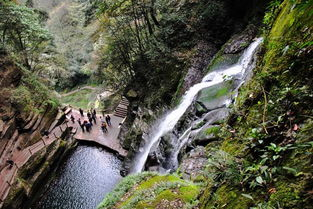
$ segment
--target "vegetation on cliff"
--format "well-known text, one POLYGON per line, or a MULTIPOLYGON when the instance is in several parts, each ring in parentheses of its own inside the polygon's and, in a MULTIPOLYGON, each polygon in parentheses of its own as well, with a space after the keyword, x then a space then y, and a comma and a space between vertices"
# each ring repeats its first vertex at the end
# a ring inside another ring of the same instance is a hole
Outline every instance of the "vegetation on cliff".
POLYGON ((102 48, 102 61, 99 67, 100 73, 107 84, 117 88, 125 89, 126 92, 131 89, 137 93, 137 98, 146 105, 154 107, 160 104, 170 104, 180 82, 184 82, 183 79, 187 72, 187 68, 192 66, 192 58, 195 57, 200 66, 197 66, 199 75, 203 73, 202 71, 205 65, 201 59, 208 59, 216 52, 216 48, 221 46, 230 36, 233 32, 246 24, 245 18, 249 17, 248 11, 250 4, 248 2, 240 15, 233 12, 231 7, 238 5, 232 1, 228 1, 214 0, 209 2, 205 1, 174 1, 152 0, 146 1, 128 0, 126 1, 106 1, 101 3, 98 16, 102 25, 103 35, 106 41, 102 48), (207 49, 201 53, 209 55, 209 58, 204 58, 199 51, 203 50, 205 44, 207 49), (149 93, 145 90, 149 87, 149 93))
POLYGON ((260 55, 253 79, 241 89, 234 111, 218 134, 223 140, 217 148, 219 151, 209 157, 209 162, 208 172, 214 174, 211 178, 205 192, 201 197, 201 208, 223 207, 232 208, 310 208, 312 203, 311 189, 312 171, 308 165, 312 162, 312 133, 310 133, 312 111, 309 107, 312 103, 312 42, 313 38, 312 31, 312 21, 313 1, 294 1, 286 0, 282 3, 273 1, 264 19, 267 26, 264 45, 260 55), (225 157, 221 157, 221 152, 225 157), (238 202, 238 198, 243 200, 238 202))
MULTIPOLYGON (((312 75, 313 35, 312 29, 313 1, 295 1, 291 0, 279 1, 275 0, 270 3, 264 18, 264 26, 263 35, 265 39, 262 47, 258 55, 258 59, 253 78, 241 88, 236 102, 230 115, 226 121, 206 130, 207 135, 213 134, 220 141, 209 143, 206 148, 208 161, 203 173, 192 180, 200 183, 200 191, 196 208, 265 208, 311 208, 313 200, 312 195, 312 171, 311 164, 313 159, 312 132, 312 117, 313 113, 311 107, 313 103, 312 75)), ((124 196, 138 194, 131 199, 140 199, 142 194, 137 185, 125 191, 124 196)), ((220 63, 223 58, 218 56, 210 66, 220 63)), ((173 199, 182 200, 177 193, 173 199)), ((140 185, 147 184, 148 180, 143 180, 140 185)), ((149 202, 157 201, 157 197, 155 196, 149 202)), ((116 201, 114 206, 122 206, 116 201)), ((171 208, 188 208, 184 206, 176 207, 171 208)), ((150 189, 154 190, 153 185, 150 189)))

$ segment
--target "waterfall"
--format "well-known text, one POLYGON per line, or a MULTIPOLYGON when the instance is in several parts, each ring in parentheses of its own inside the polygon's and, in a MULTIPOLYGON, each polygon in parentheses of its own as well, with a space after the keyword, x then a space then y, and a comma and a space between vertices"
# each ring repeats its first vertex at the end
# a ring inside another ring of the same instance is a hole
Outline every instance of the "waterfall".
POLYGON ((157 143, 161 137, 167 133, 172 130, 179 120, 183 115, 187 109, 189 107, 200 90, 216 85, 230 79, 235 76, 244 77, 245 72, 248 68, 250 63, 253 58, 254 53, 261 42, 262 42, 263 38, 258 38, 247 48, 239 60, 238 63, 230 67, 216 71, 208 73, 203 79, 201 83, 196 84, 189 89, 185 94, 182 99, 181 103, 174 109, 165 115, 155 127, 151 134, 149 135, 149 139, 147 143, 143 146, 142 152, 138 153, 134 160, 134 164, 131 170, 131 173, 136 173, 141 172, 144 167, 146 161, 149 153, 153 145, 157 143))

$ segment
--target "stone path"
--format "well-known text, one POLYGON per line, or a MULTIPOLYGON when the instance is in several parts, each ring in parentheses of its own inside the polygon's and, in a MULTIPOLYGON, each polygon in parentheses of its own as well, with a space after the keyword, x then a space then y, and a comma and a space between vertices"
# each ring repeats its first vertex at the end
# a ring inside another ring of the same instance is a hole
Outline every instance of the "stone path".
POLYGON ((77 128, 77 132, 74 136, 74 138, 80 141, 89 141, 94 142, 103 146, 111 150, 116 152, 120 155, 124 157, 127 155, 127 151, 122 148, 118 140, 118 136, 120 132, 121 126, 126 118, 128 105, 129 105, 128 101, 124 97, 112 115, 110 113, 111 121, 112 125, 108 127, 108 132, 104 133, 101 129, 101 122, 100 117, 104 118, 102 114, 97 114, 96 124, 93 124, 92 129, 89 134, 86 130, 84 133, 79 126, 77 120, 81 117, 81 121, 88 120, 85 112, 83 118, 77 110, 72 110, 72 114, 76 120, 75 123, 69 122, 69 126, 70 125, 77 128), (122 110, 122 104, 124 104, 122 110))
POLYGON ((44 137, 38 142, 28 147, 23 150, 16 150, 13 154, 12 160, 14 161, 14 166, 8 165, 0 171, 0 208, 1 208, 5 199, 9 193, 12 184, 14 183, 16 174, 17 174, 19 168, 26 164, 30 157, 39 151, 43 148, 49 145, 61 137, 61 136, 67 128, 72 127, 72 133, 75 139, 82 141, 91 141, 99 144, 111 150, 116 152, 120 155, 125 157, 127 155, 127 151, 122 148, 119 143, 117 138, 120 131, 120 127, 126 118, 128 105, 129 105, 128 101, 124 98, 123 98, 111 117, 112 126, 108 128, 108 133, 103 133, 100 127, 100 117, 101 115, 97 114, 97 124, 94 124, 90 133, 85 132, 83 133, 77 121, 78 118, 84 119, 77 110, 67 109, 63 114, 67 115, 67 119, 72 114, 75 118, 75 123, 72 123, 72 121, 67 120, 59 126, 55 126, 59 119, 61 118, 62 114, 59 114, 56 121, 51 126, 49 130, 50 132, 49 137, 44 137))

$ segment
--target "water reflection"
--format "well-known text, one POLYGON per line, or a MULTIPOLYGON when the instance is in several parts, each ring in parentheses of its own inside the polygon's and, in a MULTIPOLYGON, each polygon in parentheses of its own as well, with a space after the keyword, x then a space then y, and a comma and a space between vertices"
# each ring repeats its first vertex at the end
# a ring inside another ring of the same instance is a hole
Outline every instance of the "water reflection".
POLYGON ((98 148, 85 146, 80 146, 71 155, 62 166, 57 175, 39 202, 32 208, 47 209, 90 209, 95 208, 102 200, 106 193, 110 192, 122 177, 120 176, 119 172, 121 165, 121 161, 114 155, 98 148))

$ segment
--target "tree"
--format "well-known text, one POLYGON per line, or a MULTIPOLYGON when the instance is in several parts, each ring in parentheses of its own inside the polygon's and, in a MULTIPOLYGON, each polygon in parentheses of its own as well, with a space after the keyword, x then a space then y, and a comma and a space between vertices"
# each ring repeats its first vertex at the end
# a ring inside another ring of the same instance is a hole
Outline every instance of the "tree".
POLYGON ((0 3, 0 39, 2 47, 9 52, 16 54, 23 64, 28 68, 33 70, 35 66, 37 60, 41 53, 45 48, 49 40, 51 40, 51 37, 47 30, 43 28, 39 21, 39 15, 32 9, 19 5, 9 2, 10 3, 3 2, 5 3, 0 3))

